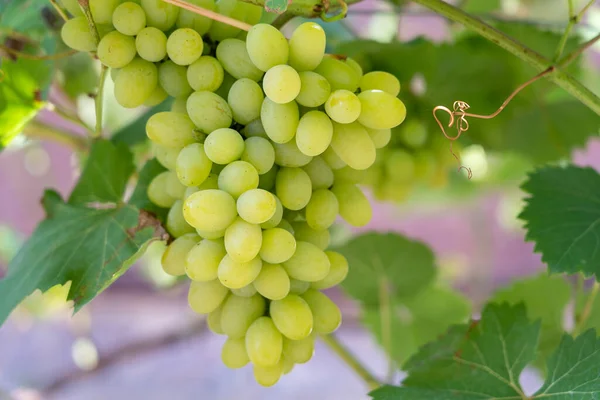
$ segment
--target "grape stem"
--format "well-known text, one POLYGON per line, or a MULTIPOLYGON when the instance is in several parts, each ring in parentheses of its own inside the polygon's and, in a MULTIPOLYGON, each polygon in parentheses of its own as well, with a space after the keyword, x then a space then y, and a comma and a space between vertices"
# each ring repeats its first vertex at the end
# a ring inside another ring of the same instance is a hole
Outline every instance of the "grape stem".
POLYGON ((60 16, 65 22, 68 21, 69 18, 66 12, 56 1, 57 0, 49 0, 49 1, 52 6, 57 12, 60 16))
MULTIPOLYGON (((547 75, 547 78, 565 90, 597 114, 600 115, 600 98, 587 88, 580 82, 567 73, 560 69, 567 64, 563 62, 554 63, 547 58, 500 31, 482 21, 447 3, 441 0, 412 0, 415 2, 449 19, 460 23, 478 33, 482 36, 513 54, 529 64, 540 72, 547 70, 548 68, 555 67, 552 73, 547 75)), ((579 49, 573 52, 574 56, 568 55, 563 58, 571 62, 583 51, 579 49)), ((586 47, 586 43, 581 47, 586 47)))
POLYGON ((584 328, 586 323, 591 315, 592 310, 598 293, 600 289, 600 283, 595 280, 592 289, 591 289, 581 314, 577 315, 575 312, 575 327, 572 334, 576 336, 580 334, 584 328))
POLYGON ((187 10, 206 17, 213 20, 247 31, 249 31, 252 25, 246 23, 238 20, 218 13, 190 3, 180 0, 162 0, 165 2, 187 10))
POLYGON ((89 0, 78 0, 79 5, 88 23, 90 31, 94 38, 96 44, 98 44, 100 40, 100 37, 95 23, 93 18, 89 4, 89 0))
POLYGON ((25 53, 20 52, 4 45, 0 44, 0 50, 4 51, 9 54, 13 55, 13 56, 31 60, 55 60, 68 57, 73 55, 77 53, 77 50, 71 50, 60 53, 53 54, 47 55, 36 55, 25 53))
POLYGON ((557 62, 561 57, 567 42, 572 30, 579 22, 583 17, 588 10, 593 4, 596 1, 594 0, 589 1, 582 9, 579 13, 575 13, 574 6, 574 0, 568 0, 569 10, 569 17, 568 24, 560 41, 555 54, 554 58, 554 62, 557 62))
MULTIPOLYGON (((300 16, 310 18, 317 18, 321 16, 323 12, 332 12, 341 11, 336 17, 340 19, 345 16, 344 10, 347 10, 348 5, 360 2, 362 0, 350 0, 330 2, 329 0, 293 0, 289 5, 286 12, 296 16, 300 16), (338 17, 340 14, 342 17, 338 17)), ((260 6, 264 8, 266 0, 241 0, 249 3, 260 6)))
POLYGON ((348 350, 333 334, 319 336, 323 341, 332 350, 355 372, 359 375, 371 390, 375 389, 381 386, 381 384, 362 364, 355 356, 351 354, 348 350))
POLYGON ((107 75, 108 67, 102 65, 101 73, 99 78, 98 91, 95 97, 95 111, 96 117, 95 130, 92 136, 97 138, 102 136, 103 109, 103 97, 104 92, 105 80, 107 75))
POLYGON ((84 137, 73 135, 53 127, 33 121, 26 125, 23 134, 30 139, 47 140, 62 144, 77 151, 84 151, 87 147, 87 142, 84 137))

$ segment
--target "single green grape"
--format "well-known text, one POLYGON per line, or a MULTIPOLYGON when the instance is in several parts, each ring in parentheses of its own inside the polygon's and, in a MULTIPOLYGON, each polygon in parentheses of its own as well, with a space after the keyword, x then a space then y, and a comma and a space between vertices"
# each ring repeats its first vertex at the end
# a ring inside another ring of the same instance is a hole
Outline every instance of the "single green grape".
POLYGON ((174 198, 178 199, 183 197, 185 193, 186 188, 179 180, 175 171, 168 171, 166 190, 169 195, 174 198))
POLYGON ((223 98, 214 93, 206 91, 198 91, 191 94, 188 98, 186 106, 189 116, 197 127, 204 133, 209 134, 214 131, 221 128, 229 128, 233 121, 231 108, 223 98))
POLYGON ((112 16, 112 23, 117 31, 125 35, 134 36, 138 34, 146 25, 146 14, 140 5, 129 1, 116 6, 112 16))
POLYGON ((342 317, 340 309, 334 302, 321 292, 313 289, 310 289, 303 294, 302 297, 308 304, 312 312, 313 318, 313 327, 315 333, 322 334, 329 334, 335 331, 341 324, 342 317))
POLYGON ((379 90, 368 90, 362 92, 358 95, 361 105, 361 112, 358 121, 363 125, 369 128, 376 129, 383 129, 396 127, 402 123, 406 116, 406 107, 402 101, 396 97, 386 92, 379 90))
POLYGON ((290 280, 284 268, 279 264, 271 264, 264 262, 261 271, 252 284, 262 296, 270 300, 279 300, 288 295, 290 288, 290 280))
POLYGON ((184 66, 178 65, 169 60, 159 64, 158 71, 158 77, 160 85, 169 95, 176 98, 181 97, 187 97, 192 93, 192 89, 187 80, 187 68, 184 66))
MULTIPOLYGON (((179 28, 189 28, 193 29, 201 35, 203 35, 207 33, 211 26, 213 21, 209 18, 192 12, 187 10, 181 9, 175 25, 179 28)), ((216 5, 214 0, 187 0, 190 3, 215 12, 216 5)))
POLYGON ((169 176, 169 171, 166 171, 159 174, 153 178, 148 186, 147 191, 147 195, 151 202, 161 207, 166 208, 170 208, 174 204, 177 199, 171 196, 167 192, 167 183, 169 176))
POLYGON ((218 278, 217 272, 219 264, 227 253, 222 239, 211 240, 207 239, 203 239, 189 250, 185 262, 185 273, 191 280, 198 281, 211 281, 218 278))
POLYGON ((280 200, 275 195, 276 207, 275 212, 272 217, 268 220, 261 224, 261 228, 264 229, 269 229, 277 227, 281 221, 283 216, 283 207, 280 200))
POLYGON ((264 72, 257 68, 252 62, 246 49, 246 45, 242 40, 230 38, 231 39, 226 39, 219 43, 216 50, 216 57, 228 73, 236 79, 247 78, 258 82, 263 76, 264 72))
POLYGON ((199 33, 192 29, 188 28, 179 28, 170 34, 167 41, 167 53, 170 59, 176 64, 186 66, 191 64, 198 59, 199 59, 203 52, 204 43, 199 33))
POLYGON ((218 277, 221 283, 230 289, 238 289, 243 287, 252 283, 259 274, 262 267, 262 263, 261 258, 257 257, 247 262, 240 262, 234 261, 228 253, 220 262, 218 270, 218 277))
POLYGON ((81 16, 79 17, 75 17, 65 22, 61 29, 61 37, 63 41, 68 47, 81 52, 89 52, 97 49, 97 44, 94 37, 90 31, 88 23, 85 17, 81 16))
POLYGON ((212 162, 207 156, 204 149, 204 145, 200 143, 194 143, 187 146, 181 150, 177 158, 176 165, 176 173, 181 183, 186 186, 197 186, 203 183, 209 176, 212 166, 212 162))
POLYGON ((240 158, 243 153, 245 145, 242 136, 235 130, 228 128, 222 128, 216 130, 209 134, 204 143, 206 154, 214 163, 218 164, 227 165, 240 158))
POLYGON ((357 227, 365 226, 372 219, 372 209, 368 200, 361 190, 356 185, 343 183, 341 184, 335 184, 331 190, 337 197, 339 204, 340 216, 351 225, 357 227))
POLYGON ((311 287, 314 289, 321 290, 333 287, 341 283, 347 276, 349 269, 348 260, 341 254, 334 251, 325 251, 326 254, 330 262, 330 270, 327 276, 321 280, 311 283, 311 287))
POLYGON ((178 276, 185 275, 185 262, 187 255, 190 250, 200 239, 196 233, 189 233, 175 239, 166 249, 161 259, 161 264, 164 272, 172 276, 178 276))
POLYGON ((164 101, 169 97, 168 93, 158 84, 152 93, 146 100, 143 105, 145 106, 152 107, 162 103, 164 101))
POLYGON ((328 189, 333 185, 334 181, 334 174, 330 166, 325 162, 323 158, 319 156, 320 157, 315 157, 306 165, 301 168, 308 174, 308 175, 312 184, 312 190, 324 189, 328 189))
POLYGON ((222 307, 222 303, 218 308, 208 314, 206 319, 209 329, 214 333, 222 335, 224 333, 221 326, 221 317, 222 307))
POLYGON ((262 103, 260 118, 265 131, 269 138, 276 143, 285 143, 290 141, 294 138, 299 122, 299 111, 298 106, 294 101, 284 104, 279 104, 267 98, 262 103))
POLYGON ((275 325, 270 317, 263 316, 255 320, 248 329, 245 336, 247 352, 251 362, 256 366, 265 367, 275 366, 280 360, 282 355, 283 337, 275 325))
POLYGON ((312 357, 314 353, 315 335, 311 334, 305 338, 298 340, 293 340, 284 337, 283 342, 282 352, 286 359, 290 360, 295 363, 300 364, 308 362, 312 357))
POLYGON ((237 208, 239 216, 248 223, 255 224, 261 224, 267 221, 275 214, 277 208, 276 197, 271 193, 262 189, 250 189, 241 194, 237 200, 237 208))
POLYGON ((320 154, 323 159, 332 170, 337 170, 346 167, 347 165, 337 154, 334 150, 332 146, 329 146, 324 153, 320 154))
POLYGON ((306 107, 317 107, 323 105, 328 99, 331 93, 331 86, 326 78, 312 71, 304 71, 299 73, 301 88, 295 100, 299 104, 306 107))
POLYGON ((179 14, 179 7, 173 5, 160 0, 141 0, 141 5, 145 12, 148 26, 157 28, 164 32, 168 31, 176 22, 179 14))
POLYGON ((358 123, 343 124, 333 122, 333 136, 331 142, 331 147, 339 157, 346 164, 352 168, 358 170, 362 170, 366 169, 375 163, 376 157, 376 149, 374 144, 366 130, 358 123))
POLYGON ((257 257, 261 248, 262 242, 262 232, 259 225, 250 223, 238 217, 225 231, 224 241, 228 256, 235 262, 240 263, 245 263, 249 262, 257 257))
POLYGON ((283 265, 290 278, 310 282, 318 281, 326 277, 329 272, 330 266, 330 262, 325 252, 313 244, 301 241, 297 241, 296 246, 296 251, 292 257, 287 261, 283 265))
POLYGON ((164 111, 152 115, 146 124, 146 133, 150 140, 162 146, 172 148, 182 148, 188 145, 196 142, 195 127, 191 119, 186 114, 168 111, 164 111))
MULTIPOLYGON (((243 2, 236 0, 218 0, 216 3, 216 12, 221 15, 227 16, 239 20, 243 20, 247 9, 242 4, 243 2)), ((239 28, 214 20, 209 29, 209 35, 213 41, 220 42, 236 36, 241 31, 239 28)))
POLYGON ((294 221, 290 224, 292 224, 296 240, 310 243, 316 246, 321 250, 325 250, 328 248, 330 241, 330 234, 328 229, 324 229, 318 230, 311 227, 304 221, 294 221))
POLYGON ((381 90, 386 92, 390 94, 395 97, 400 93, 401 86, 399 80, 393 75, 387 72, 381 71, 374 71, 366 74, 361 77, 360 87, 361 91, 374 90, 381 90))
POLYGON ((330 95, 325 104, 325 109, 329 117, 336 122, 343 124, 348 124, 357 120, 361 112, 361 103, 357 96, 353 92, 342 89, 335 91, 330 95))
POLYGON ((208 314, 216 310, 220 306, 227 296, 229 292, 229 289, 222 285, 218 279, 206 282, 192 281, 188 293, 188 302, 193 311, 200 314, 208 314))
POLYGON ((236 199, 243 193, 247 191, 258 187, 259 180, 259 176, 257 171, 251 164, 244 161, 234 161, 226 166, 219 175, 218 181, 219 189, 224 190, 236 199))
POLYGON ((243 367, 248 364, 249 360, 246 348, 245 342, 245 338, 239 338, 235 339, 231 338, 228 338, 223 345, 221 353, 221 358, 225 366, 232 369, 238 369, 243 367))
POLYGON ((392 133, 391 129, 373 129, 365 127, 365 129, 369 135, 376 149, 382 148, 388 145, 391 139, 392 133))
POLYGON ((343 89, 353 92, 357 91, 360 81, 360 77, 352 67, 340 60, 330 56, 324 56, 319 66, 313 71, 326 78, 329 82, 333 91, 343 89))
POLYGON ((233 295, 229 296, 223 305, 221 313, 221 327, 223 331, 228 337, 236 339, 242 338, 246 335, 249 328, 257 319, 263 315, 266 309, 266 302, 264 298, 258 294, 250 297, 244 297, 233 295))
POLYGON ((121 3, 121 0, 89 0, 88 4, 94 21, 97 24, 107 24, 111 23, 113 14, 118 5, 121 3))
POLYGON ((282 358, 276 365, 267 367, 262 367, 257 365, 253 365, 253 374, 255 379, 257 383, 264 387, 270 387, 276 384, 279 380, 283 373, 284 367, 283 355, 282 358))
POLYGON ((321 62, 325 53, 326 41, 326 35, 323 29, 319 24, 312 22, 305 22, 296 28, 292 34, 289 43, 289 64, 298 71, 310 71, 315 69, 321 62))
POLYGON ((181 149, 179 148, 167 147, 157 144, 159 143, 152 142, 153 155, 155 156, 161 165, 170 170, 174 170, 176 165, 177 156, 178 156, 181 149))
POLYGON ((182 96, 184 97, 179 97, 174 99, 173 103, 172 103, 170 111, 175 112, 186 114, 187 112, 186 105, 188 96, 182 96))
POLYGON ((218 60, 210 56, 202 56, 188 67, 186 72, 189 85, 196 91, 206 91, 215 92, 221 85, 224 78, 224 70, 218 60))
POLYGON ((259 254, 264 261, 273 264, 280 264, 290 259, 296 251, 296 240, 291 233, 283 229, 276 227, 262 231, 262 243, 259 254))
POLYGON ((313 319, 312 312, 307 302, 297 295, 291 294, 280 300, 275 300, 270 303, 269 313, 276 327, 286 338, 294 340, 300 340, 309 336, 313 328, 313 319))
POLYGON ((186 234, 195 232, 194 228, 189 225, 185 220, 183 213, 183 200, 177 200, 171 207, 167 215, 166 226, 167 230, 173 237, 177 238, 186 234))
POLYGON ((309 202, 312 192, 312 185, 308 174, 303 170, 299 168, 293 168, 283 167, 277 173, 275 187, 276 188, 275 192, 284 207, 291 210, 299 210, 305 207, 309 202))
POLYGON ((279 104, 284 104, 293 101, 299 94, 301 86, 301 82, 299 74, 291 67, 287 65, 276 65, 268 70, 263 77, 263 88, 267 97, 272 101, 279 104))
POLYGON ((308 156, 316 156, 323 153, 331 143, 333 135, 333 126, 329 117, 323 112, 314 110, 308 112, 301 117, 297 128, 295 140, 298 149, 304 154, 308 156))
POLYGON ((318 189, 313 192, 310 200, 305 209, 306 223, 313 229, 318 230, 326 230, 334 223, 339 211, 339 203, 335 195, 330 191, 326 189, 318 189))
POLYGON ((166 49, 167 37, 162 31, 154 27, 145 27, 137 35, 135 41, 137 53, 144 60, 152 62, 157 62, 162 60, 166 57, 167 53, 166 49))
POLYGON ((275 153, 275 163, 280 166, 287 167, 301 167, 307 165, 312 160, 312 156, 307 155, 300 150, 295 140, 293 140, 286 143, 274 143, 273 145, 275 153))
POLYGON ((76 17, 81 16, 83 16, 83 11, 82 11, 80 6, 79 5, 78 0, 59 0, 62 4, 72 16, 76 17))
POLYGON ((259 84, 252 80, 247 78, 241 78, 232 85, 229 91, 227 100, 233 114, 233 119, 240 124, 245 125, 256 119, 260 118, 261 107, 264 99, 264 94, 259 84))
POLYGON ((194 193, 185 199, 183 211, 186 221, 195 228, 205 231, 217 231, 226 229, 235 219, 237 215, 235 200, 226 192, 221 190, 209 189, 194 193))
POLYGON ((244 150, 240 160, 248 162, 254 166, 259 174, 259 175, 266 174, 273 166, 275 162, 275 150, 269 140, 262 137, 249 137, 245 142, 244 150))
POLYGON ((260 23, 251 27, 247 34, 246 47, 248 54, 251 60, 256 67, 263 71, 267 71, 273 67, 287 63, 289 50, 288 41, 278 29, 269 24, 260 23))
POLYGON ((135 108, 142 105, 152 94, 158 84, 158 75, 156 66, 148 61, 136 57, 128 64, 120 70, 117 76, 114 87, 114 94, 117 101, 120 105, 126 108, 135 108))

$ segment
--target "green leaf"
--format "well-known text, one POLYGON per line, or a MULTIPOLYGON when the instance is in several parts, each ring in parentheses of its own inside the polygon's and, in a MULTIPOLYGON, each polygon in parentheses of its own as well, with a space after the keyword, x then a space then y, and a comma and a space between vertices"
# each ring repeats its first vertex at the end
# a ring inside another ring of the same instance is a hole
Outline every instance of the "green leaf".
MULTIPOLYGON (((408 358, 414 355, 421 346, 444 333, 450 325, 466 322, 471 315, 471 302, 461 294, 448 288, 430 286, 411 298, 403 301, 394 299, 392 303, 389 317, 390 321, 390 328, 388 332, 390 339, 390 356, 398 365, 402 365, 408 358)), ((384 309, 369 307, 363 312, 363 321, 366 326, 373 331, 377 339, 385 348, 386 344, 382 333, 385 327, 384 309)))
POLYGON ((565 334, 558 348, 550 359, 548 365, 548 378, 541 389, 532 398, 548 398, 554 400, 592 400, 597 399, 600 392, 600 342, 594 330, 589 330, 574 339, 565 334))
POLYGON ((264 7, 267 12, 275 13, 277 14, 281 14, 283 13, 287 10, 288 6, 288 0, 266 0, 265 3, 264 7))
POLYGON ((398 298, 406 298, 416 294, 433 281, 436 272, 433 253, 427 246, 419 242, 410 240, 398 234, 390 233, 386 234, 374 233, 367 233, 354 238, 338 249, 348 260, 350 267, 349 273, 342 285, 347 293, 367 306, 374 306, 379 304, 379 294, 381 286, 384 285, 389 288, 391 296, 398 298))
POLYGON ((44 0, 24 0, 16 1, 4 0, 0 2, 0 28, 4 28, 8 30, 13 30, 31 35, 33 33, 37 34, 42 32, 47 28, 41 15, 41 10, 50 4, 44 0))
POLYGON ((147 140, 146 129, 146 124, 151 116, 159 112, 170 110, 171 105, 173 100, 170 98, 151 108, 134 121, 116 132, 110 139, 115 143, 121 143, 131 146, 147 140))
POLYGON ((537 276, 517 281, 508 287, 498 290, 489 302, 498 303, 506 302, 513 305, 523 303, 526 307, 529 320, 541 320, 541 330, 539 350, 539 356, 536 362, 537 366, 541 367, 545 366, 546 358, 559 344, 564 331, 563 320, 565 310, 571 298, 571 287, 567 281, 561 277, 549 275, 545 273, 537 276))
POLYGON ((94 209, 71 205, 62 202, 56 193, 47 193, 43 201, 49 213, 48 218, 40 223, 30 238, 9 264, 7 277, 0 281, 0 324, 8 317, 13 308, 36 289, 45 291, 57 284, 63 284, 71 280, 71 285, 68 298, 74 301, 76 310, 88 302, 101 291, 118 275, 129 267, 149 240, 162 236, 163 232, 142 215, 137 208, 129 205, 122 205, 112 209, 94 209))
POLYGON ((550 272, 576 273, 580 271, 587 275, 595 274, 597 280, 600 275, 600 197, 600 175, 592 169, 568 166, 564 167, 547 167, 532 172, 523 186, 523 190, 531 195, 526 199, 526 205, 519 217, 525 221, 527 232, 526 239, 535 242, 535 251, 542 253, 542 260, 547 263, 550 272))
POLYGON ((135 169, 133 162, 133 155, 125 144, 115 144, 106 140, 98 140, 93 144, 85 166, 81 176, 69 199, 69 204, 82 204, 96 202, 119 202, 122 198, 128 180, 135 169))
POLYGON ((539 334, 539 323, 529 323, 524 305, 512 306, 491 304, 484 309, 481 320, 470 325, 454 326, 438 341, 424 346, 405 366, 408 376, 403 383, 403 387, 385 387, 372 392, 371 396, 377 400, 390 400, 394 399, 411 400, 431 400, 512 399, 516 400, 526 398, 519 385, 519 376, 528 363, 534 360, 539 334))
POLYGON ((162 221, 166 221, 166 216, 169 210, 168 209, 159 207, 150 201, 147 195, 147 190, 148 186, 154 177, 166 170, 155 158, 146 162, 146 163, 140 172, 137 185, 129 201, 130 204, 153 213, 162 221))
POLYGON ((3 76, 0 86, 0 151, 14 138, 19 134, 27 123, 36 116, 38 111, 43 107, 42 94, 50 82, 52 70, 46 62, 20 58, 15 61, 4 58, 0 64, 3 76))

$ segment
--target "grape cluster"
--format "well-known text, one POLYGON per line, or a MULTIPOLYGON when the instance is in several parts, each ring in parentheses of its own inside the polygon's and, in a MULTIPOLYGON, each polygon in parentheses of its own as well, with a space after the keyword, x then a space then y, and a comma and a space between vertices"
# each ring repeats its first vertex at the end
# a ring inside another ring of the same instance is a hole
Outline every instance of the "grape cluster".
POLYGON ((113 69, 116 101, 128 108, 158 103, 170 95, 175 98, 171 111, 155 113, 147 122, 146 132, 153 144, 155 157, 167 170, 153 178, 147 189, 149 199, 158 206, 169 209, 165 227, 174 238, 161 258, 164 271, 175 276, 187 275, 191 281, 188 296, 189 305, 196 313, 205 314, 211 331, 228 336, 222 349, 222 360, 229 368, 240 368, 251 362, 257 383, 271 387, 297 363, 305 363, 313 356, 315 335, 333 333, 341 323, 341 311, 321 290, 338 285, 348 274, 348 263, 342 254, 327 250, 330 240, 329 228, 339 215, 352 226, 365 226, 373 215, 368 200, 356 184, 336 178, 338 171, 365 171, 375 163, 376 151, 388 142, 392 129, 403 122, 407 110, 397 96, 401 87, 396 77, 382 71, 365 74, 353 59, 325 54, 326 36, 320 25, 308 22, 297 27, 289 40, 273 26, 257 23, 262 9, 236 0, 196 0, 198 4, 254 25, 248 32, 183 11, 159 0, 143 0, 139 3, 102 0, 103 7, 112 9, 112 26, 95 47, 83 17, 72 18, 62 29, 66 44, 83 51, 96 51, 101 62, 113 69))

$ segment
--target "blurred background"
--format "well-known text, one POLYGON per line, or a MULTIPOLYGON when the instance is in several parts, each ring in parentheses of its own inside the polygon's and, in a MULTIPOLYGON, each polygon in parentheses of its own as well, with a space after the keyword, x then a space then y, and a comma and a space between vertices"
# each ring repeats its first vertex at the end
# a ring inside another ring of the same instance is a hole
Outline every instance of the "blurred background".
MULTIPOLYGON (((60 287, 45 294, 35 293, 16 309, 9 320, 0 329, 0 399, 35 400, 166 399, 287 399, 352 400, 367 399, 368 387, 328 348, 319 341, 314 358, 308 364, 298 365, 273 388, 264 389, 254 382, 250 366, 236 371, 226 369, 219 357, 224 338, 211 333, 201 319, 187 307, 187 286, 162 272, 159 259, 164 245, 156 242, 135 266, 76 315, 61 299, 65 292, 60 287)), ((517 217, 524 202, 519 186, 534 162, 512 153, 489 151, 484 141, 465 139, 460 146, 463 163, 473 169, 474 178, 468 182, 457 170, 458 164, 449 163, 439 184, 420 187, 402 196, 384 196, 367 187, 374 209, 373 221, 365 228, 351 230, 340 221, 333 235, 338 242, 364 231, 396 231, 428 244, 436 254, 441 277, 473 300, 475 312, 496 287, 507 284, 517 277, 535 274, 544 268, 531 243, 524 243, 524 231, 517 217)), ((19 136, 0 156, 0 275, 44 215, 39 201, 45 188, 55 188, 65 196, 70 192, 80 172, 81 157, 69 147, 58 143, 32 139, 19 136)), ((438 44, 454 39, 461 28, 424 9, 411 5, 401 8, 382 1, 365 0, 351 8, 346 20, 326 25, 329 41, 337 46, 358 37, 385 43, 397 39, 406 42, 422 35, 438 44)), ((464 5, 487 20, 529 23, 560 35, 568 19, 567 0, 498 0, 489 14, 483 0, 469 0, 464 5)), ((378 376, 384 377, 387 369, 386 356, 370 332, 360 325, 360 310, 339 289, 329 291, 343 310, 344 321, 338 333, 340 340, 378 376)), ((74 77, 63 67, 64 79, 53 86, 50 97, 76 116, 59 115, 55 110, 43 110, 37 122, 82 135, 94 122, 93 100, 84 95, 71 96, 74 77)), ((142 111, 123 110, 112 98, 112 80, 106 80, 105 123, 108 132, 116 131, 135 120, 142 111)), ((571 156, 575 163, 600 169, 600 140, 592 137, 577 149, 555 159, 562 162, 571 156)), ((578 76, 597 94, 600 68, 600 42, 585 53, 578 76)), ((585 41, 600 32, 600 4, 595 4, 574 31, 585 41)), ((475 89, 485 95, 488 82, 465 81, 461 84, 452 83, 454 100, 462 99, 461 86, 470 93, 475 89)), ((94 65, 87 76, 76 76, 94 87, 98 65, 94 65)), ((534 388, 540 380, 533 371, 524 379, 527 388, 534 388)), ((428 118, 426 135, 443 137, 428 118)), ((467 57, 461 66, 466 77, 474 66, 467 57)), ((388 62, 399 65, 406 61, 390 53, 388 62)), ((428 87, 427 92, 435 99, 437 87, 428 87)), ((149 151, 147 147, 139 146, 140 158, 149 151)), ((499 106, 503 97, 493 97, 490 101, 499 106)), ((514 87, 502 87, 505 98, 514 87)), ((486 130, 486 123, 477 123, 477 130, 486 130)), ((440 98, 440 104, 449 106, 447 98, 440 98)), ((293 29, 295 19, 286 28, 293 29)))

